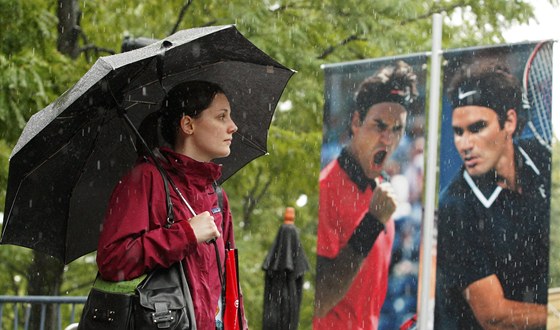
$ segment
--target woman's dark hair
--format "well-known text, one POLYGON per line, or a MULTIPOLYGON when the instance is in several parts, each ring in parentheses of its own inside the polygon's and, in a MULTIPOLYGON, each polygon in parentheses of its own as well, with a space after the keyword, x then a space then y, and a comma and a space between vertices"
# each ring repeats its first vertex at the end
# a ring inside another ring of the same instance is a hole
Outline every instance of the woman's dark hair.
POLYGON ((179 84, 172 88, 168 93, 162 104, 161 111, 161 132, 162 136, 167 143, 173 146, 178 132, 180 120, 183 116, 189 116, 193 118, 199 117, 203 110, 208 108, 217 94, 225 94, 221 87, 213 83, 202 81, 188 81, 179 84))

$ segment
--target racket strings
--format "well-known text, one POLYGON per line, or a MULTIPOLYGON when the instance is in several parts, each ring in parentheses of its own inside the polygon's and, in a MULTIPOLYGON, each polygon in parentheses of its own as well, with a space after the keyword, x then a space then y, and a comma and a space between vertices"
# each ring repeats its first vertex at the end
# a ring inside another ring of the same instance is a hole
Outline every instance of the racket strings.
POLYGON ((525 83, 526 83, 527 96, 531 105, 530 116, 528 125, 537 139, 543 144, 547 146, 551 145, 552 134, 551 119, 552 89, 552 43, 547 42, 536 47, 539 47, 530 61, 525 83))

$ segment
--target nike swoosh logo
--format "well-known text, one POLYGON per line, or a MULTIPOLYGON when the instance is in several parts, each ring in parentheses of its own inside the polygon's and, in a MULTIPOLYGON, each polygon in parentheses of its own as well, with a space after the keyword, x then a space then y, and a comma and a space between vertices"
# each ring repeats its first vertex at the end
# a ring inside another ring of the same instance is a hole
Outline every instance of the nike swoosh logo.
POLYGON ((466 92, 463 93, 460 89, 458 92, 458 97, 460 101, 466 97, 476 94, 478 92, 475 90, 473 90, 466 92))

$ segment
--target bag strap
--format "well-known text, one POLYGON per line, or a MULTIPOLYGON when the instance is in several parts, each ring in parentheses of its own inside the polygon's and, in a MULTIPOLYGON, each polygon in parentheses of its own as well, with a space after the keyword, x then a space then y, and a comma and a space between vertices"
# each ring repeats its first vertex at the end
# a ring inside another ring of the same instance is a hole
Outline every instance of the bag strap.
MULTIPOLYGON (((166 183, 170 183, 172 187, 189 210, 193 216, 197 215, 169 175, 159 164, 159 160, 168 161, 157 148, 152 151, 151 156, 162 176, 165 184, 166 195, 168 206, 168 222, 169 226, 174 222, 169 223, 169 207, 173 208, 170 200, 169 191, 166 183)), ((225 283, 219 251, 215 238, 206 243, 213 243, 216 257, 218 272, 220 282, 222 291, 222 302, 225 303, 225 283)), ((223 208, 223 191, 220 185, 214 180, 213 187, 217 195, 218 205, 222 214, 222 235, 224 234, 225 224, 225 214, 223 208)))
POLYGON ((165 171, 160 167, 157 168, 160 172, 162 176, 162 178, 164 182, 164 186, 166 197, 167 212, 165 228, 169 229, 174 222, 175 222, 174 218, 173 209, 173 202, 172 204, 169 188, 169 180, 165 174, 164 176, 165 171))
MULTIPOLYGON (((170 183, 173 189, 178 195, 183 202, 187 207, 193 216, 197 215, 184 196, 178 188, 167 172, 163 168, 160 163, 160 160, 164 162, 168 162, 167 158, 165 158, 157 148, 153 150, 152 149, 150 157, 153 159, 155 165, 166 183, 170 183)), ((169 198, 168 203, 170 203, 170 198, 168 189, 167 184, 165 185, 167 197, 169 198)))

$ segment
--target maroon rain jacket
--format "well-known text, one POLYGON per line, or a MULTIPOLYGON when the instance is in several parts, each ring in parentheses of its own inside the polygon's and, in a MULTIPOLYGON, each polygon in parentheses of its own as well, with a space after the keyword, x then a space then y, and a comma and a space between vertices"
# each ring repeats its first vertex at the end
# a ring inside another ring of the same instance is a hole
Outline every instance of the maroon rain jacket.
MULTIPOLYGON (((212 330, 216 329, 215 318, 221 289, 214 245, 205 243, 197 244, 194 232, 187 220, 193 216, 177 194, 170 188, 176 224, 164 229, 166 218, 166 199, 162 176, 152 162, 141 159, 134 168, 119 181, 112 194, 98 244, 97 261, 100 275, 104 280, 113 281, 129 280, 137 277, 158 266, 168 267, 183 259, 185 267, 185 273, 192 295, 198 330, 212 330)), ((217 241, 222 270, 224 269, 225 242, 230 242, 231 247, 235 247, 232 223, 232 219, 226 194, 223 195, 223 212, 218 205, 218 200, 212 184, 221 174, 221 167, 217 164, 200 162, 162 147, 161 152, 170 162, 160 162, 197 214, 207 211, 211 212, 222 235, 217 241)))

